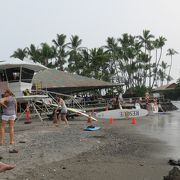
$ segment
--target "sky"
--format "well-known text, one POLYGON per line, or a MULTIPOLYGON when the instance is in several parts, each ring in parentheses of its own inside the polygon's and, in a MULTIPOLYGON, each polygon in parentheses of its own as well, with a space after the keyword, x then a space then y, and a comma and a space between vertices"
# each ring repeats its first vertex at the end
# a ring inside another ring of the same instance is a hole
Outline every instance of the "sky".
MULTIPOLYGON (((31 44, 38 46, 43 42, 51 43, 52 39, 56 39, 56 34, 65 34, 69 40, 71 35, 78 35, 83 41, 82 46, 85 46, 89 48, 99 47, 105 44, 107 37, 112 37, 119 38, 124 33, 129 33, 133 35, 140 35, 144 29, 150 30, 151 33, 157 37, 164 36, 167 40, 166 44, 163 50, 163 55, 162 59, 169 64, 171 58, 166 56, 167 49, 172 48, 180 53, 179 40, 180 42, 180 13, 179 9, 180 5, 180 0, 5 0, 0 0, 0 60, 4 59, 8 59, 17 48, 23 48, 28 46, 31 44)), ((180 55, 173 56, 172 74, 171 74, 175 82, 177 78, 180 78, 180 55)))

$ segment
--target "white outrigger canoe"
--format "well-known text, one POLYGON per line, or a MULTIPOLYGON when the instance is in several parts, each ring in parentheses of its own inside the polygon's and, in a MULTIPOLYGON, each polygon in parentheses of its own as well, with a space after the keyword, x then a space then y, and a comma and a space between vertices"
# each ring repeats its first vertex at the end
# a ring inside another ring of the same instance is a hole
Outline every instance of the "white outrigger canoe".
POLYGON ((140 117, 148 115, 148 111, 144 109, 116 109, 114 110, 104 111, 97 113, 96 112, 96 116, 97 118, 106 119, 111 119, 109 118, 118 119, 126 119, 136 117, 140 117))

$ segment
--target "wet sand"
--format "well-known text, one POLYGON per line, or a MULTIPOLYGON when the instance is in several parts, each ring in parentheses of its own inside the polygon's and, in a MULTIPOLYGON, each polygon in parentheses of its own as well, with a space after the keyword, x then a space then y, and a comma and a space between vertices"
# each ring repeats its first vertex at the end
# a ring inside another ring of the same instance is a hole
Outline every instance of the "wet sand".
POLYGON ((142 135, 138 129, 141 123, 147 123, 143 119, 137 121, 137 125, 132 125, 130 120, 115 121, 111 126, 108 122, 100 121, 97 125, 102 126, 101 130, 91 132, 87 132, 82 130, 86 123, 85 121, 79 120, 70 121, 70 129, 63 126, 54 128, 50 122, 42 124, 38 122, 34 122, 29 125, 25 125, 21 122, 16 123, 16 145, 11 147, 8 145, 4 146, 0 146, 0 154, 3 158, 2 162, 16 164, 16 168, 14 170, 0 174, 0 179, 3 180, 7 179, 28 180, 58 180, 62 179, 82 180, 80 179, 94 180, 103 178, 105 180, 114 180, 118 179, 125 180, 160 180, 165 176, 172 167, 167 164, 168 160, 167 154, 170 148, 166 143, 157 139, 142 135), (18 150, 18 154, 12 154, 8 153, 9 148, 14 148, 18 150), (23 140, 26 143, 18 143, 23 140))

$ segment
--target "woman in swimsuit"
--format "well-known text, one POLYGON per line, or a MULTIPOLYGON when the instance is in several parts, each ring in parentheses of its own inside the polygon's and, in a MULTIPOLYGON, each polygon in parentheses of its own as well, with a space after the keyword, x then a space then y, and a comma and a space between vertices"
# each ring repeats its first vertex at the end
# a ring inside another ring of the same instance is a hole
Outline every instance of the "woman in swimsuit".
POLYGON ((4 94, 4 99, 3 97, 0 101, 0 103, 3 109, 2 120, 0 131, 0 143, 1 145, 4 144, 5 128, 6 122, 10 121, 9 122, 9 126, 10 144, 14 144, 14 122, 16 118, 17 110, 17 102, 12 92, 8 89, 7 89, 4 94))

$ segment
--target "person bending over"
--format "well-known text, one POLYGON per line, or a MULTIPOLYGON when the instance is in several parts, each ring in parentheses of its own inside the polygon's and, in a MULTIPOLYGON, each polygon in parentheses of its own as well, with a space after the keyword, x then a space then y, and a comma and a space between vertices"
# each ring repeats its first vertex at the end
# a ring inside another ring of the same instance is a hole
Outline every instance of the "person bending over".
POLYGON ((63 99, 61 98, 58 99, 58 103, 57 112, 59 108, 61 109, 60 114, 58 119, 59 123, 61 120, 65 120, 64 121, 67 127, 68 126, 69 126, 68 122, 66 118, 67 112, 67 108, 65 103, 63 99))

